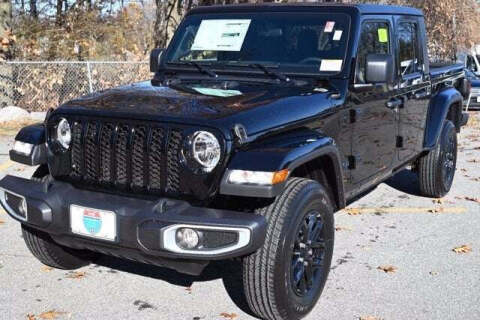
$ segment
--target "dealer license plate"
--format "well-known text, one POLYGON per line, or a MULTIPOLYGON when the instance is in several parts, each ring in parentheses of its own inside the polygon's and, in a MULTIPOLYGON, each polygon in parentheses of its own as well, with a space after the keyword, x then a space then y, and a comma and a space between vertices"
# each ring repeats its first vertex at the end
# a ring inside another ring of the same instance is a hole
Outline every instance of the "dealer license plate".
POLYGON ((114 212, 84 207, 75 205, 70 205, 70 221, 72 233, 94 238, 103 239, 103 240, 114 241, 116 237, 116 215, 114 212))

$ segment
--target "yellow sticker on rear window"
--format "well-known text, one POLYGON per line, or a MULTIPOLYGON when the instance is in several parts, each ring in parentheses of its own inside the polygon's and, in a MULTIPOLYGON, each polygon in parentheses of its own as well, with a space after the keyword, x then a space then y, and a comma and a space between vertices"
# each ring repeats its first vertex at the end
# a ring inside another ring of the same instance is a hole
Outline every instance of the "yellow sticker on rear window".
POLYGON ((384 28, 380 28, 379 30, 378 28, 378 32, 379 42, 382 43, 387 43, 388 41, 388 29, 384 28))

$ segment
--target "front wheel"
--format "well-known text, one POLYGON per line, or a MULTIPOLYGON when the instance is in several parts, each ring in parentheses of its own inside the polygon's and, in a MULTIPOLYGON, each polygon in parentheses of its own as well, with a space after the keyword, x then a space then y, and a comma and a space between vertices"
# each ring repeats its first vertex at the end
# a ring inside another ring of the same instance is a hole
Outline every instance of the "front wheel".
POLYGON ((418 169, 419 182, 421 194, 428 197, 440 198, 444 196, 449 192, 452 185, 456 169, 457 153, 457 135, 455 126, 451 121, 446 120, 443 127, 437 146, 419 160, 418 169))
POLYGON ((246 299, 251 310, 260 318, 274 320, 287 320, 301 319, 310 312, 318 300, 324 288, 329 272, 332 258, 334 239, 334 228, 333 207, 327 192, 323 186, 311 180, 298 178, 292 178, 287 182, 284 192, 270 205, 258 211, 266 217, 268 225, 266 238, 263 246, 257 252, 243 259, 243 280, 246 299))

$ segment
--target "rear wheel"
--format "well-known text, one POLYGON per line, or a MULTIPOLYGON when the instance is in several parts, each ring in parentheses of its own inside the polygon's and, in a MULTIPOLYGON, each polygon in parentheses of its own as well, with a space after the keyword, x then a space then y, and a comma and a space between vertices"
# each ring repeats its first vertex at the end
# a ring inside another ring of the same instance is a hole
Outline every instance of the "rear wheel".
MULTIPOLYGON (((38 260, 44 264, 55 268, 71 270, 79 268, 89 264, 91 260, 95 258, 96 254, 90 251, 78 250, 65 247, 58 244, 51 238, 49 234, 22 224, 22 234, 27 247, 30 251, 38 260)), ((47 166, 41 166, 36 170, 31 179, 35 181, 42 182, 46 181, 50 178, 47 166)))
POLYGON ((450 121, 446 119, 436 147, 423 157, 419 159, 418 168, 419 181, 421 194, 428 197, 440 198, 444 196, 449 192, 452 185, 456 169, 457 153, 457 135, 455 125, 450 121))
POLYGON ((258 251, 243 259, 243 279, 246 299, 251 310, 258 316, 264 319, 287 320, 301 319, 311 311, 321 295, 329 273, 333 250, 334 236, 334 221, 333 214, 334 210, 328 193, 323 186, 311 180, 299 178, 293 178, 288 181, 284 192, 269 206, 258 211, 266 217, 268 225, 266 238, 263 246, 258 251))

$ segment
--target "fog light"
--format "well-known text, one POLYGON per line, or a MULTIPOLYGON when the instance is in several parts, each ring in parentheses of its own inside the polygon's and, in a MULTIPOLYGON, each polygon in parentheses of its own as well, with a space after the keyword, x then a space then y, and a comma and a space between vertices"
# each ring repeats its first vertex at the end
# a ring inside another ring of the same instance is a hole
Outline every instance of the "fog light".
POLYGON ((199 234, 194 230, 190 228, 181 228, 177 230, 176 235, 176 241, 179 247, 180 247, 184 249, 192 249, 196 248, 199 244, 200 240, 199 234))

